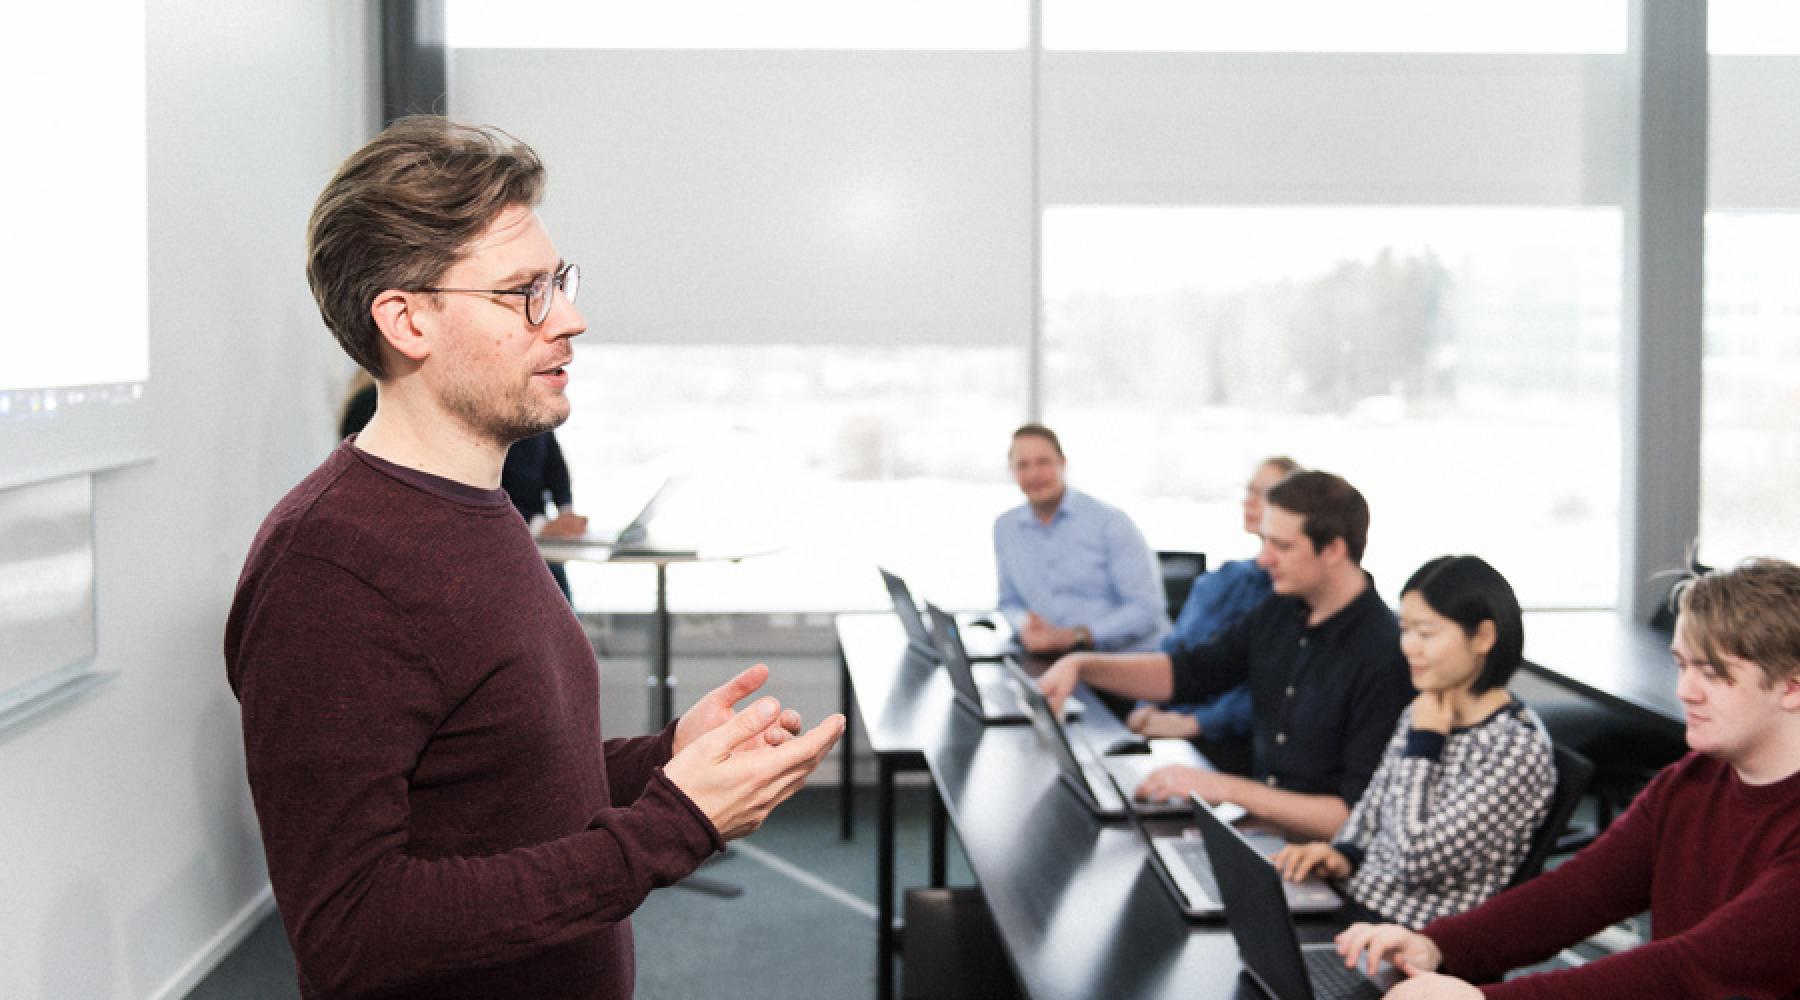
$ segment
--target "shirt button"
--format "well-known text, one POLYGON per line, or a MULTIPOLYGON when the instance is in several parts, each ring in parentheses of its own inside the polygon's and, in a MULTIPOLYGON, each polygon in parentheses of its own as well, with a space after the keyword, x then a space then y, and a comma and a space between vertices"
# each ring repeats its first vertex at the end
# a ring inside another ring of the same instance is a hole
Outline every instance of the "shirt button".
POLYGON ((1303 636, 1299 639, 1298 644, 1301 648, 1306 648, 1308 644, 1308 638, 1303 636))
POLYGON ((1285 733, 1278 733, 1275 738, 1278 745, 1285 745, 1287 738, 1285 733))
POLYGON ((1277 787, 1278 783, 1278 779, 1274 776, 1270 774, 1265 780, 1266 785, 1270 787, 1277 787))
POLYGON ((1286 688, 1285 693, 1286 696, 1291 698, 1295 695, 1296 691, 1294 686, 1291 685, 1286 688))

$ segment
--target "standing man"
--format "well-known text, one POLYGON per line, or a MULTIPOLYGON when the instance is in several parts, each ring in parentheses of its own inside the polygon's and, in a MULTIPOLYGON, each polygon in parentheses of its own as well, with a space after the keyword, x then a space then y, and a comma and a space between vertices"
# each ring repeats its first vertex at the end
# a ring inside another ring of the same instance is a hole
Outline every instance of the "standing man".
POLYGON ((1016 429, 1008 455, 1011 472, 1028 502, 998 517, 994 537, 999 586, 999 609, 1010 621, 1022 647, 1033 654, 1055 655, 1077 649, 1150 650, 1169 628, 1159 568, 1141 533, 1123 512, 1067 487, 1064 476, 1066 461, 1055 433, 1035 422, 1016 429))
POLYGON ((1559 867, 1458 916, 1437 920, 1416 933, 1396 925, 1355 924, 1337 938, 1346 963, 1392 961, 1410 976, 1388 995, 1397 998, 1541 998, 1545 1000, 1664 997, 1800 998, 1800 909, 1800 622, 1800 567, 1778 560, 1756 558, 1728 571, 1712 571, 1681 585, 1672 650, 1691 754, 1662 770, 1600 839, 1559 867), (1545 962, 1561 950, 1648 908, 1653 938, 1646 944, 1572 968, 1496 982, 1509 969, 1545 962))
POLYGON ((761 686, 768 669, 758 664, 704 698, 674 725, 646 737, 601 741, 597 661, 499 480, 508 445, 565 421, 570 340, 585 329, 574 303, 580 271, 560 258, 536 214, 545 172, 534 152, 504 134, 421 116, 397 122, 346 161, 317 201, 309 229, 308 277, 327 327, 380 387, 375 417, 275 506, 252 544, 229 617, 224 645, 228 677, 241 704, 247 767, 277 905, 295 955, 303 997, 629 997, 635 980, 629 915, 651 889, 676 883, 728 840, 748 833, 801 785, 843 729, 836 715, 802 736, 798 716, 765 696, 739 714, 733 706, 761 686))
POLYGON ((1136 793, 1144 799, 1164 799, 1196 793, 1213 802, 1229 801, 1301 838, 1328 839, 1343 823, 1375 772, 1400 714, 1414 694, 1400 646, 1397 621, 1360 565, 1370 516, 1363 496, 1343 479, 1322 471, 1300 471, 1287 476, 1266 492, 1259 564, 1268 572, 1274 594, 1212 642, 1167 654, 1075 654, 1062 658, 1038 680, 1043 693, 1059 708, 1078 682, 1137 698, 1190 704, 1248 682, 1252 696, 1254 761, 1251 779, 1173 765, 1153 772, 1136 793))

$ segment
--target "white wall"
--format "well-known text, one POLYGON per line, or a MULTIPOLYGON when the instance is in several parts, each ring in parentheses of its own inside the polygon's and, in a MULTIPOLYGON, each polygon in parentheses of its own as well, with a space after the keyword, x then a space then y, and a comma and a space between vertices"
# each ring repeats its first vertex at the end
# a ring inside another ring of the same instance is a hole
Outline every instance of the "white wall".
MULTIPOLYGON (((149 193, 151 379, 148 429, 155 463, 98 477, 95 500, 98 585, 98 669, 119 674, 112 684, 0 738, 0 991, 7 999, 180 996, 267 902, 264 865, 244 777, 236 706, 225 681, 221 652, 222 627, 241 559, 263 514, 331 445, 343 363, 312 305, 303 274, 304 225, 312 200, 340 159, 373 127, 370 6, 349 0, 318 4, 224 5, 188 0, 150 0, 148 9, 149 193)), ((115 249, 96 245, 89 261, 53 261, 45 281, 80 280, 74 321, 56 335, 80 336, 82 323, 107 323, 106 262, 115 249)))

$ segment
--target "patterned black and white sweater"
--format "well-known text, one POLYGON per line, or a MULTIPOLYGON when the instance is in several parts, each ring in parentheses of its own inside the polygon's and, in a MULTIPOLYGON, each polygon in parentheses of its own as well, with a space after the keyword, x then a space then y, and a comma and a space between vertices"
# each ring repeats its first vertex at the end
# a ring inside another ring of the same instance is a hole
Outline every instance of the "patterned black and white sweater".
POLYGON ((1535 713, 1513 701, 1476 725, 1454 729, 1448 734, 1412 730, 1410 706, 1403 715, 1366 792, 1334 839, 1334 846, 1350 860, 1354 868, 1345 888, 1352 899, 1388 919, 1416 930, 1437 918, 1464 912, 1505 887, 1529 849, 1531 837, 1547 814, 1556 779, 1551 745, 1535 713))

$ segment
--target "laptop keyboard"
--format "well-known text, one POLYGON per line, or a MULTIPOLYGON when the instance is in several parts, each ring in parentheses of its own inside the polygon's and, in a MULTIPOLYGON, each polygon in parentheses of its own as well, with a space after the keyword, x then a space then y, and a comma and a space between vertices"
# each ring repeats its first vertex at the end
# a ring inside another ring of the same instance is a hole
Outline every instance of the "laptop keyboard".
POLYGON ((1198 838, 1183 838, 1173 841, 1173 854, 1186 869, 1188 874, 1206 893, 1210 900, 1219 900, 1223 898, 1213 872, 1211 862, 1203 841, 1198 838))
POLYGON ((1346 967, 1335 949, 1321 948, 1302 949, 1307 974, 1317 1000, 1378 1000, 1382 995, 1381 989, 1357 970, 1346 967))
POLYGON ((993 717, 1022 716, 1027 714, 1024 700, 1017 690, 1008 682, 1002 680, 977 684, 986 715, 993 717))

